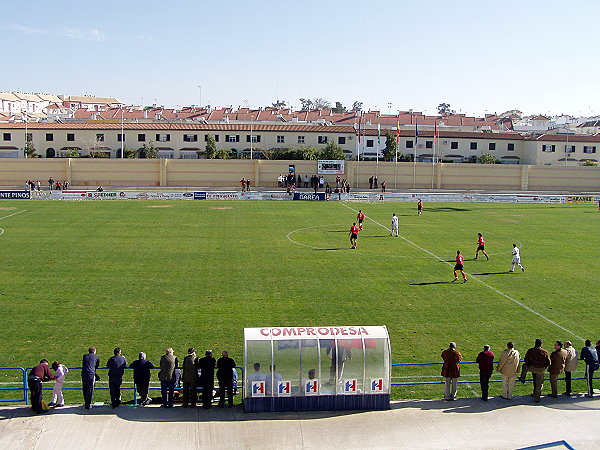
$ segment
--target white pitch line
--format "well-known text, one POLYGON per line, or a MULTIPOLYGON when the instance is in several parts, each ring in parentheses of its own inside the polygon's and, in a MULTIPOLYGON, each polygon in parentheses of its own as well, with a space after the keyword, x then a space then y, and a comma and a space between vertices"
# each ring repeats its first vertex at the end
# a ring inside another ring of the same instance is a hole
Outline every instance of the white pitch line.
POLYGON ((28 211, 26 210, 22 210, 8 215, 6 216, 0 217, 0 220, 8 218, 19 214, 28 211))
MULTIPOLYGON (((473 275, 465 272, 472 279, 478 282, 502 296, 541 318, 551 324, 557 327, 571 335, 583 341, 585 339, 555 322, 517 300, 497 289, 473 275)), ((434 258, 452 267, 454 266, 445 260, 401 235, 399 237, 412 245, 428 254, 434 258)), ((388 227, 365 215, 365 217, 385 229, 391 231, 388 227)), ((344 203, 340 202, 345 207, 355 212, 359 212, 344 203)))

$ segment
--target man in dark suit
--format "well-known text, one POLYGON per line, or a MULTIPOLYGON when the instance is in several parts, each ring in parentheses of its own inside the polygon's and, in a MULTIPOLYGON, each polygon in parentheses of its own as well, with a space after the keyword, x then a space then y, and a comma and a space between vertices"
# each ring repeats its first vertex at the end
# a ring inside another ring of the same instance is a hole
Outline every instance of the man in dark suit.
POLYGON ((127 368, 127 361, 121 354, 121 349, 118 347, 114 349, 114 355, 107 362, 109 382, 109 388, 112 408, 114 409, 121 404, 121 396, 120 389, 125 368, 127 368))
POLYGON ((87 354, 83 356, 81 376, 82 378, 82 388, 84 400, 84 407, 89 410, 92 402, 94 390, 94 386, 96 379, 96 370, 99 366, 99 358, 96 354, 96 347, 90 347, 87 354))
POLYGON ((208 410, 211 406, 214 387, 214 372, 216 364, 216 360, 213 356, 212 350, 207 350, 204 357, 198 360, 198 367, 200 370, 200 375, 199 384, 202 390, 202 403, 204 408, 208 410))
POLYGON ((236 365, 235 361, 229 357, 228 351, 222 351, 222 357, 217 362, 217 377, 219 384, 219 390, 220 394, 219 407, 224 407, 225 403, 225 396, 227 392, 229 408, 233 407, 233 370, 235 369, 236 365))

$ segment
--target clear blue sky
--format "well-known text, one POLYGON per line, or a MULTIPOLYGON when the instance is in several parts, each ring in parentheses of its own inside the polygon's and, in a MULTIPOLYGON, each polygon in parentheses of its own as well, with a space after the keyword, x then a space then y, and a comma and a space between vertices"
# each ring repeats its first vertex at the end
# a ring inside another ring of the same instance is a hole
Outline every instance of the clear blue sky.
POLYGON ((266 106, 278 98, 299 107, 299 97, 321 97, 350 106, 354 100, 364 101, 364 107, 388 111, 388 102, 392 102, 392 111, 411 109, 433 113, 439 103, 446 102, 462 113, 500 112, 517 107, 526 113, 600 113, 598 81, 600 72, 598 19, 600 15, 600 1, 587 1, 459 1, 418 0, 346 1, 308 0, 292 1, 108 1, 4 2, 0 19, 2 65, 0 90, 114 96, 128 103, 156 103, 170 106, 198 104, 202 85, 202 104, 266 106))

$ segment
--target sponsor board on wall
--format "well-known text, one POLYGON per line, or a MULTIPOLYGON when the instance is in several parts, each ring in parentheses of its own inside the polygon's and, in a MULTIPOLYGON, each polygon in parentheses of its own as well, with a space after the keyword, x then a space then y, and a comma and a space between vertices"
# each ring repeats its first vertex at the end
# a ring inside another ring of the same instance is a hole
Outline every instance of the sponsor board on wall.
POLYGON ((0 190, 0 199, 30 199, 31 197, 31 192, 28 190, 19 190, 21 191, 13 190, 0 190))
POLYGON ((326 174, 334 174, 341 175, 345 173, 345 160, 318 160, 317 167, 319 175, 326 174))
POLYGON ((54 198, 53 193, 55 191, 31 191, 31 198, 34 199, 50 199, 54 198))
POLYGON ((206 200, 207 198, 207 193, 205 192, 194 192, 193 195, 193 199, 196 200, 206 200))
POLYGON ((241 193, 235 192, 207 192, 207 200, 238 200, 239 198, 239 194, 241 193))
POLYGON ((595 198, 592 196, 567 196, 566 199, 566 203, 571 204, 590 204, 595 203, 595 198))
POLYGON ((324 193, 304 193, 296 192, 293 196, 293 200, 310 201, 324 201, 326 198, 324 193))

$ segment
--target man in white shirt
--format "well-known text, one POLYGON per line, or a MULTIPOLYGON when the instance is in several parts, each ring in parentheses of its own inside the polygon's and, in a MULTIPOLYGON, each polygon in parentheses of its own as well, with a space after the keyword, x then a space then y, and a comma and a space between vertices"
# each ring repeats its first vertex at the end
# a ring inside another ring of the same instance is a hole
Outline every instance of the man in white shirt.
POLYGON ((516 244, 513 244, 513 249, 512 253, 513 257, 512 262, 512 267, 510 271, 508 272, 514 272, 515 266, 516 265, 518 265, 524 273, 524 267, 521 265, 520 260, 520 251, 516 244))
POLYGON ((571 396, 571 383, 572 373, 576 370, 578 363, 578 355, 576 349, 572 345, 571 341, 566 341, 564 348, 567 352, 567 356, 565 364, 565 380, 566 388, 565 395, 571 396))
POLYGON ((398 218, 394 213, 392 217, 391 230, 390 236, 396 235, 394 236, 398 237, 399 233, 398 232, 398 218))
POLYGON ((260 363, 256 362, 258 363, 254 363, 254 373, 250 374, 249 377, 249 382, 264 381, 266 381, 267 376, 263 373, 260 370, 260 363))
POLYGON ((270 367, 270 373, 266 377, 266 384, 265 382, 266 390, 266 395, 269 396, 273 395, 273 385, 277 389, 281 380, 282 382, 282 376, 276 372, 276 368, 274 365, 270 367))

